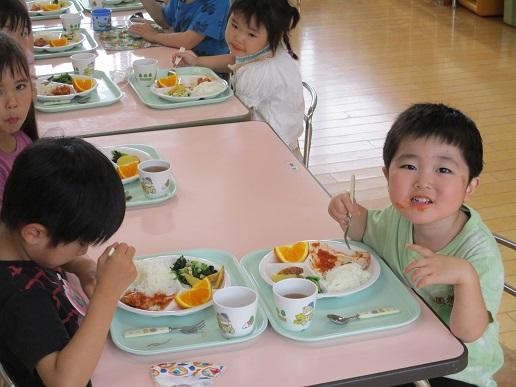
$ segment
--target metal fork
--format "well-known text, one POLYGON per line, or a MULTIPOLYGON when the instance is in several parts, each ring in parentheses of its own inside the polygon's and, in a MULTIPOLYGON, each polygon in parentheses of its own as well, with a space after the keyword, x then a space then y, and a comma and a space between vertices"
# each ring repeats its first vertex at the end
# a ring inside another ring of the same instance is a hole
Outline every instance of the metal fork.
MULTIPOLYGON (((344 240, 346 244, 347 248, 351 250, 351 247, 348 241, 348 233, 350 226, 352 218, 352 215, 348 212, 347 216, 348 218, 348 222, 346 228, 344 232, 344 240)), ((350 188, 350 198, 352 203, 355 203, 355 175, 351 175, 350 188)))
MULTIPOLYGON (((206 324, 204 320, 202 320, 195 325, 172 328, 174 327, 169 327, 170 331, 170 332, 177 331, 184 334, 194 334, 198 333, 201 329, 205 327, 206 324)), ((150 348, 151 347, 160 346, 166 344, 172 340, 172 336, 170 338, 164 341, 160 342, 156 342, 147 344, 146 347, 150 348)))

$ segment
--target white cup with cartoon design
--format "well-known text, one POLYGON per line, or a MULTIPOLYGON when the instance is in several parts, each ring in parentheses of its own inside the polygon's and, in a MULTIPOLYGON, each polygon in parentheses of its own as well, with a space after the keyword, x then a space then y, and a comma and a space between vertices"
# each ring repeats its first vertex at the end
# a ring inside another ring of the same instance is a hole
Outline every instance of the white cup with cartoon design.
POLYGON ((250 334, 253 330, 255 324, 258 302, 258 295, 254 290, 244 286, 231 286, 216 291, 213 296, 213 301, 217 319, 222 335, 227 338, 241 337, 250 334))
POLYGON ((276 316, 283 328, 290 331, 300 331, 308 328, 311 322, 315 308, 318 290, 317 286, 312 281, 302 278, 290 278, 279 281, 273 285, 273 292, 276 309, 276 316))
POLYGON ((139 179, 143 190, 146 197, 150 199, 158 198, 164 196, 169 192, 171 183, 171 177, 170 162, 163 160, 146 160, 138 164, 139 179))
POLYGON ((74 54, 70 56, 74 73, 80 75, 93 76, 94 71, 95 67, 95 62, 96 54, 92 53, 77 53, 79 54, 74 54))
POLYGON ((138 83, 142 86, 150 86, 155 81, 156 76, 158 61, 155 59, 149 58, 144 59, 138 59, 133 62, 133 70, 134 76, 138 83))

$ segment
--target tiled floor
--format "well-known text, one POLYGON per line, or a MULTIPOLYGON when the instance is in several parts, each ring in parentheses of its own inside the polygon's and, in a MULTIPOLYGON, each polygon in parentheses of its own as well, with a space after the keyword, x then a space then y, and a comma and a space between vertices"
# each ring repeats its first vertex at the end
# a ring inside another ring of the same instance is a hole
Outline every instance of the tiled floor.
MULTIPOLYGON (((314 118, 314 129, 310 170, 331 194, 347 189, 351 173, 357 176, 357 198, 368 207, 384 207, 389 201, 382 171, 382 147, 385 135, 397 114, 414 102, 443 102, 462 110, 477 122, 484 140, 485 164, 480 186, 470 204, 479 211, 492 231, 516 241, 516 28, 504 24, 501 17, 482 18, 461 7, 454 10, 433 0, 378 0, 372 1, 302 0, 302 19, 292 38, 299 54, 303 79, 317 89, 319 103, 314 118)), ((506 352, 514 359, 516 351, 516 297, 504 296, 499 316, 502 343, 513 352, 506 352)), ((507 282, 516 285, 516 251, 503 250, 507 282)), ((504 369, 516 377, 516 363, 513 359, 504 369)))

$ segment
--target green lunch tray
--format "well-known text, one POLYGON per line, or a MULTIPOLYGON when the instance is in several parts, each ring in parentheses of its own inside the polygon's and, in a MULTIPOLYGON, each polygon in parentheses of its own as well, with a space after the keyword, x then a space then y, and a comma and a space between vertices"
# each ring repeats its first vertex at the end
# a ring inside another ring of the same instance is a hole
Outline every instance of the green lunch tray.
MULTIPOLYGON (((313 342, 350 336, 401 327, 414 321, 420 316, 420 308, 419 304, 408 288, 406 288, 382 260, 378 258, 381 268, 380 277, 369 287, 356 293, 340 297, 317 299, 312 321, 309 327, 305 330, 297 332, 289 331, 283 328, 277 315, 271 286, 264 281, 259 272, 259 265, 262 258, 272 249, 264 249, 247 254, 240 263, 253 282, 260 295, 260 301, 274 330, 279 334, 294 340, 309 342, 313 342), (368 319, 356 319, 349 322, 344 326, 340 326, 333 323, 325 316, 329 313, 345 316, 350 316, 357 313, 379 308, 386 306, 399 308, 400 313, 368 319)), ((376 255, 368 246, 353 241, 352 245, 376 255)))
MULTIPOLYGON (((158 97, 150 91, 150 86, 141 86, 132 73, 129 79, 129 84, 143 103, 151 108, 160 109, 170 109, 204 105, 222 102, 233 96, 233 90, 229 86, 224 92, 213 98, 190 101, 178 102, 171 102, 158 97)), ((211 69, 200 67, 180 67, 175 70, 178 75, 203 75, 207 76, 218 77, 211 69)), ((165 69, 158 69, 156 78, 160 78, 166 76, 169 70, 165 69)))
MULTIPOLYGON (((81 45, 79 45, 69 50, 57 52, 47 52, 43 51, 34 53, 34 57, 36 60, 41 59, 45 59, 59 57, 68 57, 74 54, 81 53, 90 52, 94 50, 98 47, 98 43, 96 41, 91 35, 89 31, 81 27, 78 31, 84 34, 86 38, 81 45)), ((48 32, 57 31, 61 32, 64 30, 60 28, 51 28, 44 30, 48 32)), ((41 30, 36 30, 33 32, 38 32, 41 30)))
MULTIPOLYGON (((136 0, 136 1, 127 2, 123 2, 118 4, 106 5, 103 7, 110 9, 114 12, 119 11, 123 11, 143 9, 144 8, 142 3, 141 2, 136 0)), ((78 0, 83 8, 88 11, 92 10, 89 0, 78 0)))
MULTIPOLYGON (((59 19, 61 14, 66 13, 81 13, 82 9, 81 5, 80 5, 74 0, 69 0, 72 5, 66 12, 56 14, 46 15, 38 15, 30 16, 30 19, 34 21, 52 19, 59 19)), ((84 0, 87 1, 89 0, 84 0)))
MULTIPOLYGON (((113 104, 122 98, 123 93, 120 89, 105 72, 98 70, 94 70, 93 77, 97 80, 98 85, 96 90, 92 92, 89 99, 81 103, 74 101, 73 100, 61 103, 51 103, 43 102, 38 100, 35 104, 35 108, 39 111, 50 113, 54 113, 66 111, 101 107, 113 104)), ((51 74, 47 74, 41 77, 53 75, 51 74)), ((57 72, 54 74, 59 74, 64 72, 57 72)))
MULTIPOLYGON (((268 321, 264 311, 259 304, 253 332, 246 336, 228 339, 224 338, 221 333, 218 325, 213 306, 184 316, 151 317, 134 313, 118 308, 113 319, 110 330, 112 340, 117 347, 124 351, 140 355, 152 355, 164 353, 203 349, 240 343, 254 339, 266 329, 268 321), (148 336, 127 339, 122 336, 125 330, 157 326, 180 326, 193 324, 201 320, 205 320, 206 325, 199 334, 193 334, 189 335, 177 333, 148 336), (163 342, 172 337, 170 341, 159 346, 147 347, 150 343, 163 342)), ((231 285, 241 285, 254 288, 252 283, 242 270, 235 258, 228 253, 216 250, 206 249, 196 249, 184 251, 163 253, 134 258, 136 259, 175 254, 182 254, 192 257, 204 258, 215 263, 223 265, 225 271, 229 276, 231 285)))
MULTIPOLYGON (((138 207, 158 204, 168 200, 175 196, 177 185, 172 175, 171 183, 167 194, 158 198, 148 198, 146 197, 138 179, 130 183, 124 184, 124 189, 126 192, 126 196, 131 198, 126 203, 126 208, 138 207)), ((148 153, 152 159, 161 159, 160 155, 154 147, 148 145, 138 144, 129 144, 127 145, 115 145, 114 147, 120 146, 118 147, 133 148, 148 153)))

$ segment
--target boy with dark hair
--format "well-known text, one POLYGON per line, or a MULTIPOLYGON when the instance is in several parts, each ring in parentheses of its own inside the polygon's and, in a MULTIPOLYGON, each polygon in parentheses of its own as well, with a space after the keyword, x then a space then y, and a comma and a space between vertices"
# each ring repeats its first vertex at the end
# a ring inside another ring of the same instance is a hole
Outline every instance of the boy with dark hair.
POLYGON ((366 243, 378 252, 389 264, 391 268, 407 281, 439 316, 448 324, 452 333, 467 344, 468 352, 468 365, 465 370, 442 379, 450 385, 461 386, 496 386, 492 376, 503 364, 503 355, 499 342, 499 326, 494 319, 499 309, 503 288, 504 277, 502 260, 494 238, 476 211, 464 204, 478 187, 483 163, 482 139, 473 121, 457 110, 441 104, 415 104, 400 115, 387 135, 383 150, 384 166, 383 171, 388 183, 389 194, 392 205, 382 210, 369 210, 351 201, 348 193, 339 194, 332 199, 329 206, 329 213, 344 229, 352 218, 349 233, 352 239, 366 243))
POLYGON ((27 148, 17 157, 6 184, 0 221, 0 361, 17 386, 56 385, 87 385, 101 354, 119 297, 136 276, 136 270, 133 264, 134 248, 124 243, 115 243, 108 247, 99 258, 96 273, 96 285, 83 322, 78 326, 80 307, 58 267, 79 261, 77 257, 86 253, 89 245, 103 243, 114 234, 122 222, 125 212, 125 198, 122 184, 109 160, 91 144, 76 138, 41 139, 27 148))

